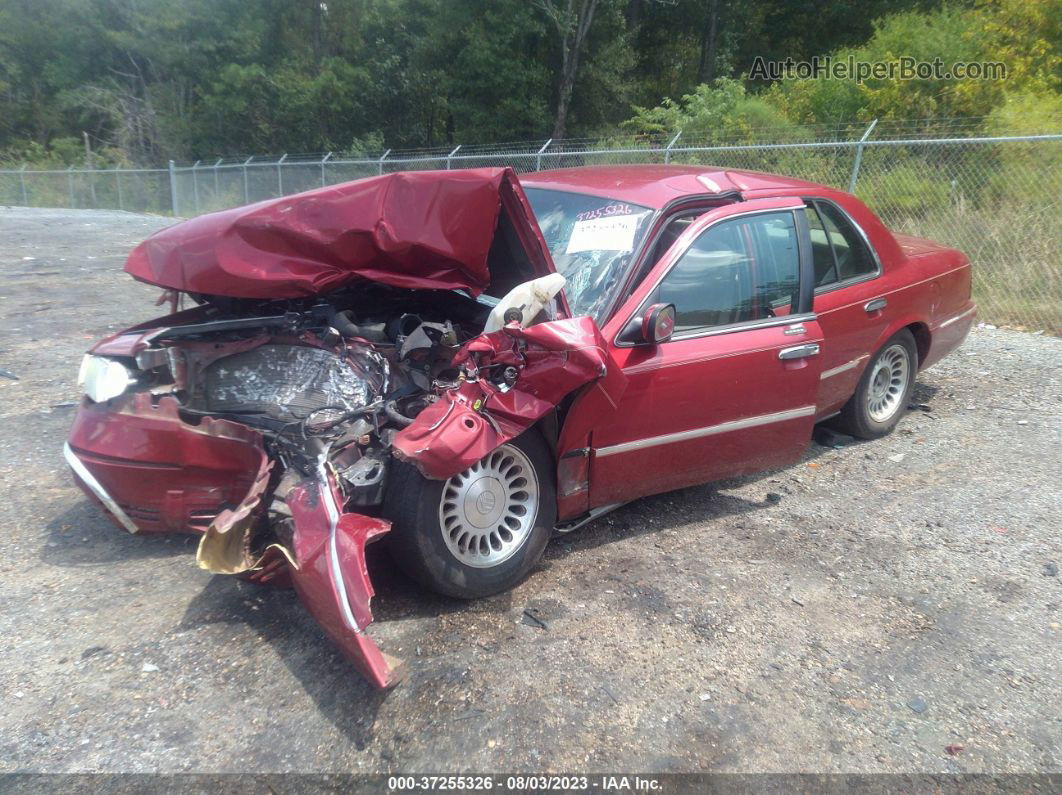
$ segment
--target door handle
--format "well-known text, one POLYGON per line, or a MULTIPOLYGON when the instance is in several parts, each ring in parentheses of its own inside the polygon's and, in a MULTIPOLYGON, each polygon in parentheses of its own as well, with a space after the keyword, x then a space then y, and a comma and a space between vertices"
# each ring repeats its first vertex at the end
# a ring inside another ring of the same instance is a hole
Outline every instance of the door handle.
POLYGON ((887 305, 887 300, 884 298, 877 298, 867 302, 864 306, 864 310, 868 313, 872 313, 884 309, 887 305))
POLYGON ((819 354, 820 350, 820 346, 815 343, 801 345, 782 349, 778 353, 779 360, 789 360, 805 358, 819 354))

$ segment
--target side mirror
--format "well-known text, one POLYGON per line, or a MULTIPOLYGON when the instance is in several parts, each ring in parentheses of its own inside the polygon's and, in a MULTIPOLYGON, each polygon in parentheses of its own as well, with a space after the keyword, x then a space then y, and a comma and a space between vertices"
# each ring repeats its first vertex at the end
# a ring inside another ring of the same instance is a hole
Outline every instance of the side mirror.
POLYGON ((676 310, 674 304, 657 303, 650 306, 646 311, 642 319, 641 330, 641 337, 644 342, 652 344, 658 344, 668 341, 671 337, 674 330, 676 318, 676 310))

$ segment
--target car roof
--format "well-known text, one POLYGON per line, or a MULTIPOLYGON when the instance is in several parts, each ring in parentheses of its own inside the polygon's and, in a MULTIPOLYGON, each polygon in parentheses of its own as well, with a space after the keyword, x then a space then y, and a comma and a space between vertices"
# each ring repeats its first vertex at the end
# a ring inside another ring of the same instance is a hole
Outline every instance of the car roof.
POLYGON ((792 178, 750 171, 698 165, 631 164, 627 165, 594 165, 535 172, 520 175, 520 182, 524 187, 576 192, 620 200, 658 209, 677 199, 691 195, 715 195, 756 193, 761 196, 770 195, 771 190, 800 189, 829 190, 818 184, 792 178))

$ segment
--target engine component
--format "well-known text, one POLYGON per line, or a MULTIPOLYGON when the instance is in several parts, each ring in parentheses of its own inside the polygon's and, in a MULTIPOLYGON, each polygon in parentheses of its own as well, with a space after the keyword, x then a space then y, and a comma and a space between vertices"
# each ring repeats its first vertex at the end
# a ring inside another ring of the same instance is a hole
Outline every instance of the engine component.
POLYGON ((336 313, 333 319, 333 325, 344 337, 359 337, 369 342, 384 343, 389 341, 386 332, 386 324, 382 322, 372 323, 356 323, 353 314, 350 310, 336 313))
POLYGON ((457 336, 451 324, 448 320, 446 323, 436 323, 422 322, 403 339, 399 351, 400 358, 405 359, 418 350, 430 350, 438 345, 455 349, 457 345, 457 336))
POLYGON ((347 493, 349 503, 359 506, 379 505, 383 500, 387 467, 387 462, 380 451, 372 451, 359 458, 355 463, 338 473, 340 478, 348 485, 347 493))
POLYGON ((398 411, 395 401, 389 400, 384 405, 384 409, 387 417, 401 427, 405 427, 409 425, 413 422, 413 418, 405 416, 398 411))
POLYGON ((329 351, 307 346, 267 344, 217 360, 205 369, 203 392, 206 411, 227 414, 252 415, 246 420, 253 424, 253 415, 260 415, 273 420, 290 421, 306 419, 313 415, 313 422, 327 422, 369 404, 380 390, 382 373, 374 368, 359 367, 329 351))
POLYGON ((432 379, 442 370, 449 367, 452 357, 458 347, 457 334, 449 320, 444 323, 425 322, 413 315, 404 315, 401 320, 402 330, 397 338, 399 358, 407 367, 409 375, 418 388, 426 391, 430 388, 432 379))

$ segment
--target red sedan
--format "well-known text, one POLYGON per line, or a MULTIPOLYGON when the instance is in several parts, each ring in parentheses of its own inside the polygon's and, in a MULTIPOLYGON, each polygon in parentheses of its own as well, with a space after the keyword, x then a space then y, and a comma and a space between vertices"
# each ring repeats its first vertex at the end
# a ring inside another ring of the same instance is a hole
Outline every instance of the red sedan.
POLYGON ((400 669, 367 637, 372 589, 364 558, 365 543, 386 535, 394 560, 415 579, 444 594, 471 599, 512 587, 539 561, 548 539, 637 497, 792 463, 801 455, 816 423, 830 418, 853 435, 870 439, 890 432, 904 413, 916 373, 960 345, 974 321, 970 264, 962 253, 928 241, 892 234, 858 199, 821 185, 762 174, 685 166, 609 166, 516 175, 508 168, 390 174, 195 218, 162 230, 134 249, 125 268, 133 277, 163 287, 174 312, 104 339, 85 356, 80 376, 85 392, 65 452, 79 484, 130 533, 191 532, 202 534, 196 560, 206 569, 294 587, 311 612, 363 673, 380 688, 396 683, 400 669))

